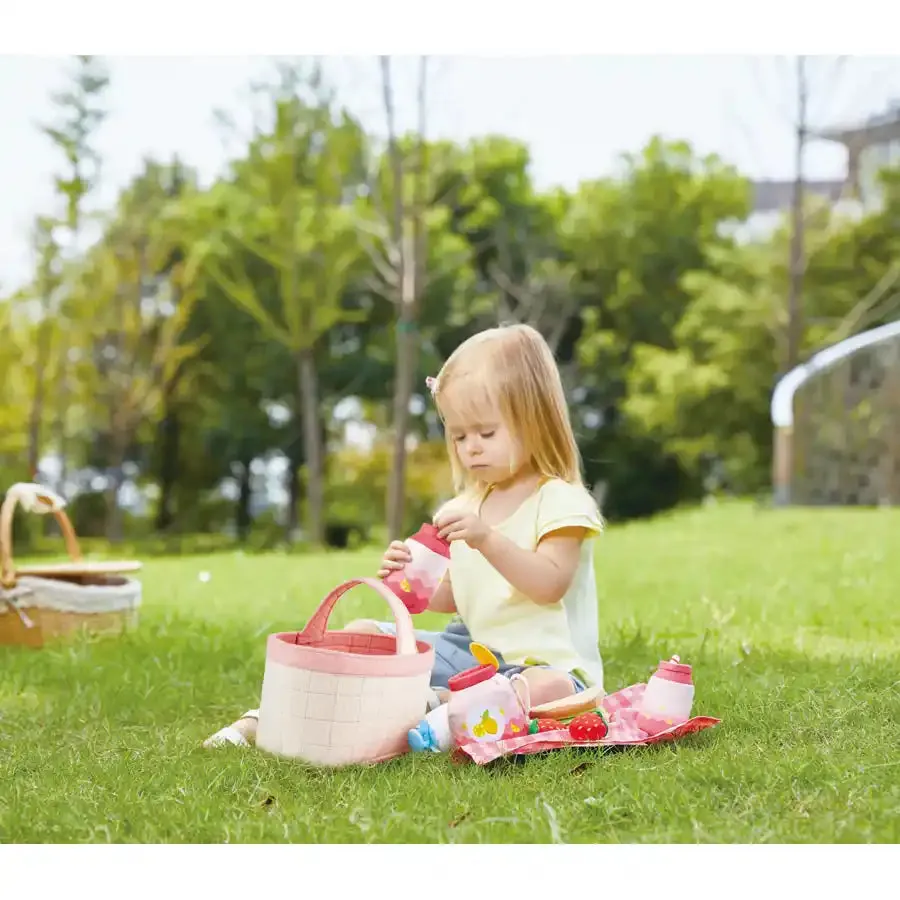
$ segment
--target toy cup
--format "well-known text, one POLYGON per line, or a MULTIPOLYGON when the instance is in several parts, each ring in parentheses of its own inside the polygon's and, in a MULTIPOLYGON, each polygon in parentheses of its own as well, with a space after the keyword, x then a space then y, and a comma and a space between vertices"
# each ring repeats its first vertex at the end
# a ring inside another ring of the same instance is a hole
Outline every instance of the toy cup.
POLYGON ((678 656, 674 656, 668 661, 661 661, 657 670, 650 678, 641 700, 637 724, 649 734, 654 734, 690 719, 694 694, 691 665, 681 664, 678 656))
POLYGON ((430 524, 423 524, 417 533, 408 538, 407 543, 413 559, 401 569, 393 572, 384 578, 383 582, 404 604, 410 613, 417 614, 426 610, 430 601, 446 572, 450 562, 450 544, 439 536, 437 527, 430 524))

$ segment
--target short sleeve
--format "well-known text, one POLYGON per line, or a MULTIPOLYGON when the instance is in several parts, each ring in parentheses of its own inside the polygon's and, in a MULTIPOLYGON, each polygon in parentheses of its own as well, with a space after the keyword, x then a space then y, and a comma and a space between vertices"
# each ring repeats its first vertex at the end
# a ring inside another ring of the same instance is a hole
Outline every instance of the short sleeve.
POLYGON ((604 523, 594 499, 584 487, 554 479, 543 486, 540 495, 537 522, 537 541, 553 532, 565 528, 578 527, 586 529, 591 537, 603 531, 604 523))

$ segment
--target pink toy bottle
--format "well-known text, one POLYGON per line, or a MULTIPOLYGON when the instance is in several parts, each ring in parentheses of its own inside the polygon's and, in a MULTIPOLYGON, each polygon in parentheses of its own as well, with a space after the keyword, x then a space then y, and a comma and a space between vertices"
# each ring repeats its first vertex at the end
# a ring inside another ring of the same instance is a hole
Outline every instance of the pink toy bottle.
POLYGON ((668 661, 660 661, 658 668, 649 680, 640 702, 640 714, 637 719, 637 724, 649 734, 654 734, 686 721, 690 718, 694 694, 691 666, 680 663, 680 658, 676 655, 668 661))
POLYGON ((455 746, 473 742, 492 742, 526 734, 528 729, 528 710, 529 704, 527 682, 520 676, 515 676, 511 679, 499 674, 496 666, 487 664, 475 667, 453 676, 448 682, 450 693, 447 710, 450 738, 455 746))
POLYGON ((437 527, 428 523, 422 525, 418 532, 406 540, 413 558, 405 567, 386 576, 383 583, 397 595, 412 614, 417 614, 426 610, 430 600, 447 570, 450 560, 450 544, 439 536, 437 527))

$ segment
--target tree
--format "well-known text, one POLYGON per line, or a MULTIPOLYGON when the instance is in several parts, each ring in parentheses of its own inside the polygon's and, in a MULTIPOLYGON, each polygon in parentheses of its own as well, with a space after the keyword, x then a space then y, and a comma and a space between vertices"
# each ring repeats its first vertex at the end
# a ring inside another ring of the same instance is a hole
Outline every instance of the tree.
MULTIPOLYGON (((812 324, 809 315, 805 278, 809 254, 808 239, 809 213, 819 214, 822 205, 812 202, 814 195, 809 189, 805 164, 806 149, 820 130, 815 123, 835 116, 835 101, 840 95, 838 88, 848 60, 847 56, 796 57, 774 57, 768 71, 778 82, 777 86, 766 84, 766 57, 754 57, 750 63, 763 100, 789 130, 794 149, 791 199, 787 225, 788 237, 785 248, 789 277, 785 285, 785 313, 781 318, 783 327, 776 344, 779 369, 783 374, 802 362, 807 341, 807 329, 812 324)), ((852 177, 844 184, 841 200, 853 193, 852 177)))
POLYGON ((452 211, 452 228, 467 240, 478 281, 467 306, 472 331, 503 322, 525 322, 542 331, 554 351, 559 348, 578 303, 571 288, 573 273, 562 253, 558 233, 560 219, 559 192, 541 195, 535 190, 529 174, 530 156, 527 146, 518 141, 494 136, 471 141, 446 179, 447 203, 452 211))
MULTIPOLYGON (((158 531, 181 532, 209 528, 219 514, 219 504, 205 502, 205 493, 227 478, 234 478, 239 488, 233 515, 239 540, 247 539, 251 523, 251 463, 285 441, 285 429, 276 427, 267 412, 267 404, 279 396, 292 364, 286 349, 266 338, 261 328, 200 269, 198 298, 181 339, 184 344, 202 340, 197 355, 186 361, 164 389, 163 416, 156 431, 151 463, 160 491, 156 514, 158 531)), ((276 294, 274 274, 256 258, 243 251, 258 292, 264 298, 276 294)))
POLYGON ((712 249, 707 267, 683 274, 682 285, 690 300, 674 331, 671 349, 644 344, 636 347, 623 412, 640 431, 677 459, 682 469, 701 477, 714 467, 730 489, 738 492, 757 491, 767 483, 771 461, 771 433, 769 401, 777 370, 776 342, 783 329, 783 287, 787 280, 782 240, 736 247, 712 249))
POLYGON ((427 231, 424 225, 427 166, 426 120, 427 108, 427 56, 420 57, 417 99, 418 127, 410 179, 406 177, 404 158, 396 133, 394 99, 390 56, 381 56, 380 61, 383 96, 388 135, 388 153, 392 178, 393 202, 390 223, 389 259, 392 269, 389 279, 397 309, 396 330, 396 365, 392 411, 393 449, 387 500, 387 520, 390 539, 400 538, 402 532, 405 496, 405 480, 409 410, 416 370, 418 347, 417 324, 424 281, 427 231), (411 199, 407 199, 407 184, 411 181, 411 199))
POLYGON ((565 252, 569 253, 576 271, 573 288, 580 294, 582 329, 578 340, 580 411, 577 417, 588 479, 607 482, 610 512, 620 516, 652 513, 696 490, 696 474, 685 470, 664 443, 629 416, 627 400, 633 386, 643 381, 642 366, 654 350, 675 351, 678 347, 678 327, 693 299, 683 279, 687 273, 709 269, 711 254, 734 245, 725 226, 748 215, 750 185, 716 156, 697 157, 686 143, 653 139, 641 153, 625 155, 622 176, 580 185, 560 229, 565 252))
POLYGON ((448 142, 427 140, 428 86, 429 60, 421 56, 417 63, 416 126, 410 134, 398 134, 395 95, 390 56, 378 58, 388 140, 369 158, 366 198, 358 206, 360 214, 358 225, 372 271, 367 283, 372 291, 394 305, 394 373, 390 420, 392 454, 387 493, 387 524, 390 537, 399 538, 403 531, 406 488, 406 460, 412 420, 411 407, 416 383, 423 383, 422 364, 439 362, 440 352, 434 339, 449 323, 458 323, 457 299, 472 285, 472 253, 463 236, 453 229, 452 194, 461 186, 461 149, 448 142), (435 333, 429 326, 432 320, 441 322, 435 333))
POLYGON ((22 422, 27 420, 30 403, 28 378, 30 373, 30 356, 36 343, 35 328, 33 317, 21 314, 31 298, 27 287, 8 296, 0 295, 0 340, 4 349, 0 357, 0 382, 4 386, 0 398, 0 465, 13 477, 21 477, 21 458, 28 448, 27 442, 28 434, 22 427, 22 422))
POLYGON ((38 307, 36 330, 35 353, 32 370, 34 381, 29 417, 27 466, 29 479, 37 479, 41 450, 42 427, 45 413, 46 385, 51 358, 52 342, 58 305, 61 279, 59 247, 54 236, 54 222, 46 217, 38 217, 33 232, 33 244, 37 263, 33 295, 38 307))
POLYGON ((296 380, 295 411, 302 423, 307 477, 307 525, 310 542, 320 544, 324 538, 324 459, 316 353, 319 340, 349 314, 342 306, 343 295, 355 276, 359 252, 354 213, 343 201, 357 160, 361 158, 361 132, 348 116, 335 113, 333 99, 323 83, 318 66, 308 75, 299 64, 280 63, 277 83, 263 86, 272 106, 269 127, 258 127, 245 158, 234 163, 232 180, 218 184, 207 200, 206 239, 200 242, 204 268, 224 293, 257 321, 269 338, 288 348, 293 359, 296 380), (254 254, 278 273, 277 310, 265 305, 235 246, 254 254), (313 95, 304 100, 303 88, 313 95))
POLYGON ((193 260, 172 263, 178 244, 178 223, 183 214, 173 193, 178 172, 148 160, 143 171, 121 195, 116 213, 98 244, 90 252, 74 299, 90 326, 85 358, 93 361, 91 374, 84 372, 83 378, 94 378, 93 391, 103 410, 100 431, 104 436, 107 468, 107 536, 112 542, 122 539, 122 524, 118 496, 123 480, 123 465, 140 423, 159 418, 164 390, 185 362, 198 352, 199 342, 183 343, 180 338, 190 317, 198 292, 197 263, 193 260))
POLYGON ((803 350, 806 355, 858 333, 895 319, 900 309, 900 167, 880 172, 884 201, 882 206, 859 220, 843 220, 837 215, 822 211, 811 243, 805 281, 812 309, 803 350))
MULTIPOLYGON (((66 171, 55 179, 56 188, 66 207, 61 223, 67 238, 61 245, 67 259, 74 259, 81 250, 80 243, 85 216, 85 202, 88 195, 98 184, 101 160, 94 143, 95 133, 106 117, 102 98, 109 85, 109 78, 104 64, 94 56, 76 55, 70 87, 53 95, 53 102, 59 113, 55 124, 42 126, 42 130, 62 153, 66 162, 66 171)), ((72 386, 69 371, 70 354, 66 336, 69 329, 62 327, 63 339, 58 350, 60 365, 57 392, 57 438, 60 461, 60 485, 65 486, 68 448, 68 419, 72 386)), ((55 314, 64 321, 68 313, 64 303, 55 314)))

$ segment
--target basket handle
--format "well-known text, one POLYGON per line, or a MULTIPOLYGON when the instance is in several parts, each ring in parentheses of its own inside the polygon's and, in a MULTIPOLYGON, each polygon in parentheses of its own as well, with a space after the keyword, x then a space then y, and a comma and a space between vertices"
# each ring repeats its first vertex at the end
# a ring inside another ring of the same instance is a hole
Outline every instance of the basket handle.
POLYGON ((59 523, 70 558, 76 562, 81 561, 82 557, 76 533, 64 509, 66 501, 54 492, 42 485, 31 483, 17 483, 9 487, 0 510, 0 585, 5 588, 10 588, 17 582, 12 552, 12 526, 15 507, 19 502, 27 511, 41 514, 52 513, 59 523))
POLYGON ((417 652, 416 638, 410 614, 400 599, 377 579, 364 577, 349 580, 335 587, 324 599, 303 630, 297 635, 296 642, 300 644, 321 642, 324 637, 328 621, 336 603, 341 596, 354 586, 365 584, 377 591, 390 607, 397 627, 397 655, 411 655, 417 652))

